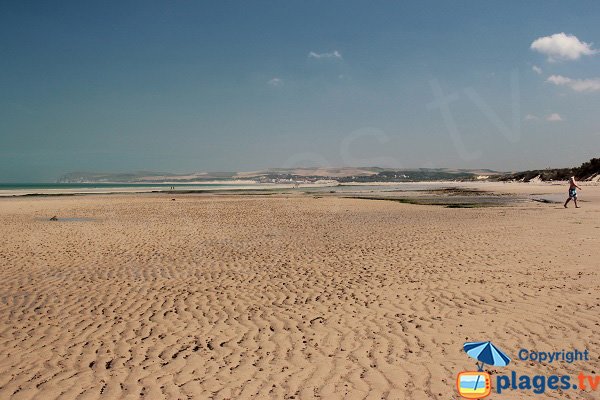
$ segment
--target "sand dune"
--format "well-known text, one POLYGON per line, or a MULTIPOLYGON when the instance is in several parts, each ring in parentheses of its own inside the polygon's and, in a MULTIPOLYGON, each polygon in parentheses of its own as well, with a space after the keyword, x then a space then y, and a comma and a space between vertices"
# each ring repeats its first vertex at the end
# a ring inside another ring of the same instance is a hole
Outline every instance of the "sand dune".
MULTIPOLYGON (((594 359, 587 363, 540 365, 515 361, 511 370, 532 374, 573 374, 600 369, 600 281, 598 277, 600 208, 596 203, 581 203, 585 208, 564 210, 559 204, 524 203, 509 207, 454 209, 380 201, 308 196, 177 196, 176 202, 166 195, 118 195, 80 197, 0 199, 0 399, 252 399, 455 399, 455 374, 475 366, 461 349, 466 340, 492 340, 510 354, 522 347, 541 350, 590 349, 594 359), (58 214, 57 223, 46 220, 58 214)), ((548 392, 546 398, 593 399, 594 392, 548 392)), ((540 398, 532 393, 506 392, 502 399, 540 398)))

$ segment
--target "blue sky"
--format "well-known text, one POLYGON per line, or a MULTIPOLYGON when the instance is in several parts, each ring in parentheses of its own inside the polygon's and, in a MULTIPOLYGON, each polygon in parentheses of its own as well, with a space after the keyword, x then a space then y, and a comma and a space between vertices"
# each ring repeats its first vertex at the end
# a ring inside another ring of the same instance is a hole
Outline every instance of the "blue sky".
POLYGON ((576 165, 598 154, 600 141, 600 53, 600 3, 591 1, 433 2, 302 1, 242 2, 127 2, 39 2, 15 1, 0 4, 0 181, 45 181, 71 171, 120 171, 143 170, 179 172, 249 170, 297 165, 490 168, 508 170, 576 165))

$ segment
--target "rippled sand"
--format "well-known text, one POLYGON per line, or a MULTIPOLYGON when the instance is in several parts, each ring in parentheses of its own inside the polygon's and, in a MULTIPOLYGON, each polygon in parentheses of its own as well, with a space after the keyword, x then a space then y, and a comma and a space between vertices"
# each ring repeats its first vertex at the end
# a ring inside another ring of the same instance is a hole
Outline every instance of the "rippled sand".
MULTIPOLYGON (((244 399, 248 398, 299 399, 454 399, 456 372, 476 367, 461 349, 467 340, 491 340, 514 358, 521 347, 548 351, 589 348, 594 360, 587 363, 540 365, 514 360, 509 371, 532 374, 600 372, 600 280, 598 276, 600 213, 598 202, 581 203, 584 208, 564 210, 560 204, 520 203, 507 207, 455 209, 380 201, 280 194, 269 196, 203 196, 133 195, 0 199, 0 399, 164 399, 244 399), (55 214, 60 221, 46 221, 55 214)), ((592 394, 547 392, 547 398, 594 398, 592 394)), ((507 392, 501 398, 540 398, 532 393, 507 392)), ((600 188, 588 189, 597 196, 600 188)))

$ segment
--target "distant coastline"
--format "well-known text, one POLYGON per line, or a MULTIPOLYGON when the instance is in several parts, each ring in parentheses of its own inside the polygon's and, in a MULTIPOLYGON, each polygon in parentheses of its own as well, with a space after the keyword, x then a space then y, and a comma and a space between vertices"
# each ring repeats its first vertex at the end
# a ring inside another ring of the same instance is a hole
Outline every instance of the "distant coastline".
POLYGON ((283 184, 306 184, 310 183, 323 184, 348 183, 407 182, 481 180, 502 175, 503 173, 491 170, 458 169, 440 168, 394 169, 375 167, 346 167, 336 168, 305 167, 301 168, 277 168, 257 171, 243 172, 203 172, 179 174, 146 171, 119 173, 76 172, 63 175, 56 182, 61 183, 110 183, 171 184, 254 184, 258 183, 283 184))
POLYGON ((600 181, 600 158, 594 158, 577 167, 567 168, 551 168, 518 172, 503 172, 486 169, 417 168, 411 169, 399 169, 375 167, 342 167, 334 168, 314 167, 276 168, 246 172, 200 172, 180 174, 144 171, 118 173, 74 172, 63 175, 56 182, 60 184, 132 184, 155 185, 240 185, 267 184, 316 184, 373 183, 390 182, 394 183, 411 182, 450 181, 516 181, 527 182, 563 180, 575 175, 581 181, 600 181))
POLYGON ((439 184, 485 182, 561 182, 574 175, 579 181, 600 182, 600 158, 594 158, 578 167, 554 169, 535 170, 508 173, 484 169, 458 169, 440 168, 392 169, 375 167, 307 168, 280 168, 246 172, 202 172, 182 174, 143 171, 122 173, 114 173, 76 172, 63 175, 54 183, 0 183, 0 196, 97 194, 170 192, 175 193, 196 193, 219 190, 260 190, 302 188, 315 188, 341 186, 388 186, 404 184, 439 184))

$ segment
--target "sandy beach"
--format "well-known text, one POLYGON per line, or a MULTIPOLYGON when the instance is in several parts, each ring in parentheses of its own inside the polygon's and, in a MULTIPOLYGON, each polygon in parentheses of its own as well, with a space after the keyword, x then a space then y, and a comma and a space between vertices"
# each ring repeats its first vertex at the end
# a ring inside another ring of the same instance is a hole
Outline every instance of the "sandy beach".
MULTIPOLYGON (((600 373, 600 239, 600 186, 584 186, 579 209, 564 209, 561 203, 522 201, 495 207, 455 208, 292 192, 248 195, 142 194, 0 198, 0 399, 459 399, 454 386, 458 371, 475 370, 475 362, 462 351, 463 342, 492 340, 514 359, 509 368, 489 367, 490 372, 534 375, 600 373), (542 351, 589 349, 592 360, 541 364, 516 359, 521 348, 542 351)), ((526 184, 472 184, 482 190, 564 199, 565 186, 526 184)), ((596 399, 600 392, 548 391, 542 396, 529 391, 507 391, 497 398, 596 399)))

